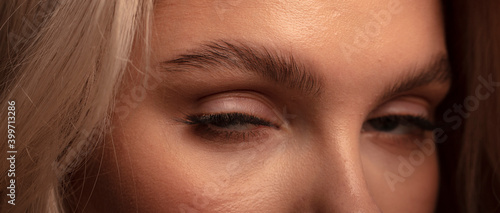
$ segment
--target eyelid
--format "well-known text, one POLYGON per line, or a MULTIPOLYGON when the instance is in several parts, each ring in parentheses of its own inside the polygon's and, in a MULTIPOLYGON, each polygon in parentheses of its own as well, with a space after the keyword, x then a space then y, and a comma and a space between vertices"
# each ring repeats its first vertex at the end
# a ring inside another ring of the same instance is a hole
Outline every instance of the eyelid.
MULTIPOLYGON (((433 122, 434 111, 433 107, 429 101, 417 96, 411 96, 400 96, 392 99, 380 105, 369 114, 364 124, 370 120, 388 116, 411 117, 415 117, 427 120, 432 124, 433 122)), ((423 140, 428 137, 429 133, 428 128, 423 128, 419 125, 414 125, 414 123, 410 122, 411 125, 404 128, 420 128, 421 130, 420 134, 403 134, 399 135, 395 134, 378 131, 374 131, 364 132, 363 137, 367 140, 381 145, 389 150, 399 153, 403 150, 412 150, 418 148, 418 146, 412 142, 423 140)))
POLYGON ((272 123, 278 127, 287 123, 282 114, 275 105, 262 95, 252 91, 233 91, 213 95, 200 99, 196 111, 201 113, 208 114, 233 113, 240 113, 247 114, 270 121, 272 123))
MULTIPOLYGON (((186 123, 189 124, 194 124, 213 125, 218 126, 217 123, 228 123, 228 125, 239 125, 248 124, 253 125, 280 128, 267 121, 262 119, 248 114, 240 113, 218 113, 216 114, 209 114, 191 115, 187 116, 186 123), (236 123, 231 123, 230 121, 234 122, 236 123)), ((219 126, 221 128, 225 128, 220 126, 219 126)))
POLYGON ((194 126, 194 133, 207 141, 214 142, 219 145, 254 144, 252 142, 260 142, 264 141, 270 137, 269 131, 274 130, 279 130, 279 127, 263 119, 246 114, 240 113, 219 113, 215 114, 189 115, 181 122, 194 126), (240 130, 231 129, 230 126, 244 126, 244 129, 240 130), (225 124, 223 125, 217 125, 219 124, 225 124))
POLYGON ((375 118, 380 117, 391 115, 410 115, 422 117, 432 120, 433 116, 433 111, 432 111, 430 103, 423 99, 417 97, 411 96, 403 96, 386 102, 379 106, 374 110, 370 113, 367 120, 375 118))

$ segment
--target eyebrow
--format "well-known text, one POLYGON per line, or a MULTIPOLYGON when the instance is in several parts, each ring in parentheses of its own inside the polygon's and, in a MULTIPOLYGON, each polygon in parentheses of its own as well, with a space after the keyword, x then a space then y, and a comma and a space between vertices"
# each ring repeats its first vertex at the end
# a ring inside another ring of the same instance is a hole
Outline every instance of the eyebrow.
POLYGON ((257 48, 238 42, 234 43, 219 40, 202 45, 201 47, 191 51, 187 54, 181 54, 178 58, 161 63, 164 70, 178 72, 188 71, 193 68, 211 70, 210 68, 223 67, 233 70, 242 71, 247 71, 253 74, 257 74, 264 78, 285 86, 292 89, 296 89, 305 94, 316 95, 322 91, 322 81, 312 72, 308 71, 304 65, 300 63, 290 54, 279 54, 263 47, 257 48))
POLYGON ((410 90, 416 88, 434 83, 445 83, 451 80, 452 75, 449 61, 446 53, 441 53, 431 57, 430 61, 422 66, 416 66, 411 68, 409 72, 405 73, 398 81, 391 85, 385 88, 384 92, 382 93, 381 100, 384 100, 393 96, 397 94, 405 92, 410 90))
MULTIPOLYGON (((280 54, 270 51, 263 47, 257 48, 246 45, 240 42, 233 43, 221 40, 217 40, 200 46, 200 47, 181 55, 175 59, 162 62, 162 68, 170 72, 189 72, 193 68, 207 70, 217 67, 222 67, 255 73, 265 78, 292 89, 297 89, 305 94, 313 95, 317 95, 322 92, 323 84, 320 78, 315 75, 302 64, 297 61, 291 54, 280 54)), ((415 88, 433 83, 445 83, 451 79, 450 65, 446 53, 434 55, 428 63, 421 66, 414 66, 397 81, 385 88, 380 100, 384 100, 395 95, 415 88)))

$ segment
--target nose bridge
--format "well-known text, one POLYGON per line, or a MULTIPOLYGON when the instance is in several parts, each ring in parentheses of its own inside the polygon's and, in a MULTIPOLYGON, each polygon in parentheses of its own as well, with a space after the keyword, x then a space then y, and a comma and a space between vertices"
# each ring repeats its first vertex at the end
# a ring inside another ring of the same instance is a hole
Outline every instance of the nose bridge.
POLYGON ((371 195, 366 184, 365 177, 363 173, 363 167, 360 156, 359 147, 359 132, 351 130, 347 130, 343 131, 340 127, 335 130, 325 132, 321 137, 320 149, 322 162, 321 166, 323 171, 319 180, 318 193, 320 200, 318 205, 320 212, 380 212, 371 195))

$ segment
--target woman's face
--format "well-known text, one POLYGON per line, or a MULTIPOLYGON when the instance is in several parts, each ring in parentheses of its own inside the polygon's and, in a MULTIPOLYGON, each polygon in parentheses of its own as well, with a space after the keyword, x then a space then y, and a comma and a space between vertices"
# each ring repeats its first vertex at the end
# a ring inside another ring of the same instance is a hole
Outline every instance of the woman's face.
POLYGON ((95 173, 99 173, 97 180, 90 174, 83 188, 90 201, 85 210, 100 212, 387 212, 433 212, 438 189, 438 165, 432 133, 435 107, 444 97, 449 87, 448 71, 441 13, 438 0, 392 0, 358 1, 309 0, 293 1, 272 0, 260 1, 226 0, 160 0, 155 3, 152 36, 152 73, 145 77, 138 74, 140 57, 134 57, 118 100, 113 123, 113 131, 95 155, 95 173))

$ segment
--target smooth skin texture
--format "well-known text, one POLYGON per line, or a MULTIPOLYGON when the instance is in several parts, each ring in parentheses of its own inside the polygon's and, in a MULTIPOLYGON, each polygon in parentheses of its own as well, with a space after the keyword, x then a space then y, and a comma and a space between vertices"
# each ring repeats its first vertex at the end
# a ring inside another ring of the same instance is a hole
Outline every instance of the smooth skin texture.
MULTIPOLYGON (((445 73, 430 65, 446 61, 446 50, 439 2, 434 0, 401 0, 349 1, 315 0, 286 1, 278 0, 254 1, 160 0, 155 3, 151 66, 165 78, 157 88, 149 91, 126 116, 115 115, 112 132, 88 164, 83 185, 77 185, 84 190, 77 208, 89 212, 384 212, 432 212, 436 202, 439 178, 437 157, 428 139, 432 137, 430 131, 420 132, 407 126, 388 132, 376 131, 366 122, 373 118, 389 115, 413 115, 433 120, 434 109, 446 94, 450 83, 446 78, 439 80, 437 73, 445 73), (228 45, 221 40, 241 48, 251 48, 259 54, 264 50, 285 58, 293 58, 315 82, 315 92, 302 91, 291 84, 285 85, 240 67, 213 64, 196 67, 173 61, 183 55, 203 52, 203 44, 228 45), (233 112, 249 114, 270 122, 267 126, 258 124, 200 125, 202 118, 186 119, 190 115, 233 112), (395 88, 409 76, 415 76, 425 71, 431 80, 387 94, 388 88, 395 88)), ((126 79, 121 93, 130 94, 131 88, 141 84, 141 75, 131 68, 130 77, 126 79)), ((140 68, 138 56, 131 62, 140 68)))

